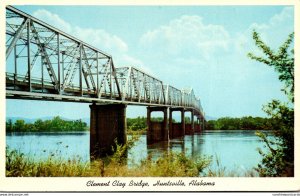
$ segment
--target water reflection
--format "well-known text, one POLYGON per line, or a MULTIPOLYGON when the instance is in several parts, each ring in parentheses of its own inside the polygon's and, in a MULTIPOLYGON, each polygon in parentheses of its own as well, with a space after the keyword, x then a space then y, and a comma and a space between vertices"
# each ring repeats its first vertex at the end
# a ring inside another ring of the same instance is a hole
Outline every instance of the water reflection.
POLYGON ((154 159, 158 157, 163 153, 172 151, 173 152, 182 152, 189 157, 198 157, 202 155, 211 156, 213 159, 211 167, 213 169, 224 167, 228 170, 237 170, 246 171, 255 167, 260 162, 261 158, 256 148, 263 148, 264 144, 255 134, 255 131, 239 130, 235 130, 233 131, 205 131, 205 132, 193 135, 187 135, 181 138, 172 139, 168 142, 160 142, 150 145, 145 145, 146 140, 146 136, 141 136, 139 140, 133 148, 129 152, 129 158, 131 163, 133 162, 137 163, 145 158, 149 155, 154 159), (217 164, 217 159, 220 164, 217 164))
MULTIPOLYGON (((201 145, 205 144, 204 143, 203 139, 200 134, 196 135, 187 135, 183 137, 173 139, 169 141, 164 141, 149 145, 147 145, 147 152, 148 156, 150 154, 157 153, 161 154, 165 152, 171 152, 169 151, 180 153, 184 153, 189 156, 194 157, 200 154, 202 154, 201 149, 201 145)), ((135 146, 133 150, 134 152, 137 148, 141 148, 141 146, 135 146)), ((142 141, 144 136, 141 136, 142 141)))
MULTIPOLYGON (((237 131, 206 131, 202 133, 194 135, 187 135, 181 138, 172 139, 168 142, 161 142, 149 145, 147 146, 146 135, 142 135, 135 143, 134 147, 128 151, 128 161, 129 165, 134 163, 138 164, 141 160, 145 159, 150 155, 153 159, 157 158, 163 153, 172 151, 173 152, 183 152, 190 157, 196 157, 203 155, 213 156, 214 158, 212 167, 217 167, 216 162, 216 158, 218 158, 222 165, 230 170, 238 168, 244 170, 255 167, 261 159, 261 157, 256 149, 259 148, 263 148, 263 144, 259 138, 255 135, 255 131, 248 131, 241 130, 237 131)), ((44 159, 49 157, 53 153, 58 157, 65 159, 71 159, 75 158, 84 161, 89 161, 89 132, 76 132, 56 133, 7 133, 6 139, 6 143, 11 149, 15 149, 35 159, 44 159)))

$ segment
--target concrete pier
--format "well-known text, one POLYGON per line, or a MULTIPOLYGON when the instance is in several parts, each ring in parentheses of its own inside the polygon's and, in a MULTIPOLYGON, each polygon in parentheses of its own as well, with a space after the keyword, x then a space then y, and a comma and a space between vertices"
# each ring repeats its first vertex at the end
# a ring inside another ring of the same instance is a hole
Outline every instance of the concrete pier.
POLYGON ((201 131, 201 129, 200 120, 198 116, 197 119, 194 125, 194 133, 200 133, 201 131))
POLYGON ((201 131, 204 131, 205 129, 205 121, 204 117, 201 117, 200 120, 201 127, 201 131))
POLYGON ((186 123, 185 126, 185 134, 188 135, 193 135, 194 133, 194 110, 192 109, 187 109, 189 110, 185 110, 185 112, 190 112, 191 114, 190 123, 186 123))
POLYGON ((126 104, 120 104, 98 105, 94 104, 90 106, 91 113, 90 118, 90 151, 91 159, 104 156, 113 154, 113 147, 115 147, 115 140, 119 144, 126 144, 126 104))
POLYGON ((170 108, 169 117, 169 138, 171 139, 181 137, 185 135, 185 125, 184 112, 184 108, 170 108), (181 122, 178 123, 174 123, 172 120, 172 114, 174 111, 178 111, 181 112, 181 122))
POLYGON ((147 136, 147 144, 150 144, 161 141, 168 141, 168 117, 167 119, 168 108, 166 107, 147 107, 147 123, 148 127, 147 136), (161 122, 155 122, 151 121, 151 113, 154 111, 163 112, 163 121, 161 122))

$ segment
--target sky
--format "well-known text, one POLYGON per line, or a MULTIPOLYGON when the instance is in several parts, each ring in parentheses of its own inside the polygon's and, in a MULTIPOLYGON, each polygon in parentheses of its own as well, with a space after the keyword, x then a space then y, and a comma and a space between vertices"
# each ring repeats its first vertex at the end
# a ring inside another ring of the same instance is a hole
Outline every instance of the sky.
MULTIPOLYGON (((278 79, 278 75, 272 67, 254 61, 247 57, 248 51, 259 55, 261 53, 254 44, 252 37, 253 28, 260 33, 261 37, 274 51, 286 40, 288 35, 294 31, 294 6, 15 6, 19 9, 55 27, 64 31, 113 56, 115 67, 132 65, 140 68, 152 75, 162 80, 165 84, 169 84, 178 88, 193 87, 195 94, 199 96, 206 116, 217 118, 227 116, 231 117, 254 116, 267 117, 261 107, 274 99, 288 101, 282 91, 283 85, 278 79)), ((88 104, 55 102, 12 100, 6 100, 6 116, 34 118, 57 115, 73 119, 88 118, 90 114, 88 104)), ((127 106, 127 117, 146 116, 146 107, 127 106)))

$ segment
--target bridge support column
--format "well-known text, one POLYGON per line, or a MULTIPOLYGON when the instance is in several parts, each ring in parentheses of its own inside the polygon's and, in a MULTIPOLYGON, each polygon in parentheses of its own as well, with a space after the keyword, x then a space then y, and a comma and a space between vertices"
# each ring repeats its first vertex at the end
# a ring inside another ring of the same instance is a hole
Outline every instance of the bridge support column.
POLYGON ((201 123, 202 127, 201 125, 201 131, 204 131, 205 129, 205 121, 204 117, 201 117, 201 123))
POLYGON ((201 132, 200 120, 198 116, 197 115, 197 119, 195 124, 194 125, 194 132, 197 133, 201 132))
POLYGON ((185 124, 185 134, 188 135, 193 135, 194 133, 194 110, 192 109, 190 110, 185 110, 185 112, 191 112, 191 117, 190 121, 192 122, 185 124))
POLYGON ((91 112, 90 119, 90 151, 91 159, 99 157, 103 157, 107 155, 110 155, 114 153, 112 147, 116 147, 115 140, 116 140, 118 144, 126 144, 126 105, 122 104, 118 104, 100 105, 92 104, 94 105, 90 105, 91 112))
POLYGON ((184 109, 182 108, 170 108, 169 117, 169 138, 171 139, 184 136, 185 134, 185 124, 184 113, 184 109), (172 120, 172 113, 175 111, 180 111, 181 113, 181 122, 178 123, 174 123, 172 120))
POLYGON ((147 123, 148 127, 147 136, 147 143, 150 144, 160 141, 168 141, 168 126, 167 116, 168 108, 166 107, 147 107, 147 123), (163 112, 164 117, 162 122, 155 122, 151 121, 151 112, 153 112, 154 111, 158 111, 163 112))

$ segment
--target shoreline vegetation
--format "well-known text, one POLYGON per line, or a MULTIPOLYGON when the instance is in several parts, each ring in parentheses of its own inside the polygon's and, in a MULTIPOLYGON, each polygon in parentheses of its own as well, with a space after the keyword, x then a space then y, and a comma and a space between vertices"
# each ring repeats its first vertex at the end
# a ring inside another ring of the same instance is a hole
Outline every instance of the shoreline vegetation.
POLYGON ((278 121, 274 120, 276 119, 257 117, 247 116, 245 117, 237 118, 227 117, 223 117, 216 120, 210 120, 205 123, 205 130, 278 130, 279 126, 278 125, 278 121))
POLYGON ((63 120, 61 117, 57 116, 56 117, 52 117, 54 118, 50 120, 44 120, 38 119, 33 123, 26 123, 24 119, 19 119, 14 122, 10 119, 9 118, 7 122, 6 120, 6 131, 7 133, 16 132, 60 132, 81 131, 89 131, 89 128, 87 127, 87 123, 83 122, 81 119, 77 120, 63 120))
POLYGON ((226 170, 226 168, 221 166, 220 162, 217 158, 217 168, 211 168, 212 157, 206 156, 201 156, 194 158, 189 157, 183 152, 166 152, 159 157, 153 158, 151 154, 149 155, 138 163, 132 163, 128 166, 126 155, 125 153, 131 148, 138 137, 138 136, 129 141, 126 145, 121 146, 117 145, 114 155, 108 156, 104 158, 94 160, 90 162, 84 162, 76 158, 66 160, 59 156, 59 154, 53 154, 44 160, 34 160, 31 158, 16 150, 6 147, 6 177, 257 177, 258 173, 253 169, 248 170, 243 172, 231 171, 226 170))
MULTIPOLYGON (((6 122, 6 133, 17 132, 60 132, 85 131, 89 131, 89 127, 85 121, 84 123, 81 119, 77 120, 63 120, 62 117, 57 116, 50 120, 44 120, 38 119, 32 123, 26 123, 24 119, 19 119, 14 122, 9 118, 6 122)), ((247 116, 247 117, 236 118, 226 117, 220 118, 216 120, 210 120, 205 123, 205 130, 278 130, 279 128, 278 124, 279 124, 276 120, 269 118, 247 116)), ((127 118, 127 132, 129 135, 134 134, 146 134, 147 128, 147 117, 140 117, 134 118, 127 118)), ((161 122, 163 118, 159 117, 151 118, 152 121, 161 122)), ((186 117, 184 122, 190 123, 190 118, 186 117)), ((176 122, 175 120, 172 121, 176 122)))

